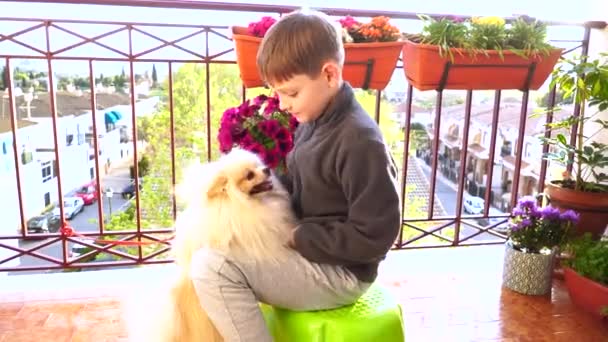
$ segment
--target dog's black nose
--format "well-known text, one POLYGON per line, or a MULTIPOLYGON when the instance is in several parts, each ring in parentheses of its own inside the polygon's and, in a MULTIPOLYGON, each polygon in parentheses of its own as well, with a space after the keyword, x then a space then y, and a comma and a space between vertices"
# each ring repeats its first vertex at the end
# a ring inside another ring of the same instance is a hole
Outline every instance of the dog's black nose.
POLYGON ((270 176, 271 171, 269 171, 271 170, 267 167, 263 169, 263 173, 267 176, 270 176))

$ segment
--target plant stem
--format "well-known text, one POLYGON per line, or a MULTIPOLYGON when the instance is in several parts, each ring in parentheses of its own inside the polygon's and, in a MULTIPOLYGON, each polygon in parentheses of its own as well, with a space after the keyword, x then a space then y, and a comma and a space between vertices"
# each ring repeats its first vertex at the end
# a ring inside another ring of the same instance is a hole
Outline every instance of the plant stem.
MULTIPOLYGON (((584 145, 584 137, 583 135, 584 131, 584 127, 585 109, 586 103, 584 99, 581 102, 581 109, 579 115, 579 120, 577 142, 577 149, 582 152, 584 145)), ((575 190, 579 191, 582 190, 584 180, 581 175, 582 171, 582 165, 581 160, 578 160, 576 164, 577 164, 577 173, 576 175, 577 179, 575 183, 575 190)), ((576 154, 572 157, 576 159, 576 154)))

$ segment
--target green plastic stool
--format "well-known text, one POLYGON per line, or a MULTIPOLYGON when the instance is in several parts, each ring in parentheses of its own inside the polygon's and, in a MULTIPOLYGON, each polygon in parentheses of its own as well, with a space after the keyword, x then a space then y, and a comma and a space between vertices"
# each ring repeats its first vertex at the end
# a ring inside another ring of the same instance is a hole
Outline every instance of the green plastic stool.
POLYGON ((379 285, 373 284, 363 296, 352 305, 330 310, 312 311, 304 311, 300 312, 277 308, 264 304, 260 304, 268 327, 276 342, 377 342, 401 342, 405 341, 401 308, 391 294, 379 285))

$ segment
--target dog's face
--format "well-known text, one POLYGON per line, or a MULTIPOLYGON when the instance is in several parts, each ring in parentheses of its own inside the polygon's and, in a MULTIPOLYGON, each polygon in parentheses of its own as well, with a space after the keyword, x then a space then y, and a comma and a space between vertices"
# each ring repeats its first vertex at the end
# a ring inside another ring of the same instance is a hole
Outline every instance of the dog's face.
POLYGON ((208 199, 212 199, 222 196, 245 196, 249 197, 256 196, 261 196, 273 190, 274 186, 271 172, 256 155, 250 152, 242 150, 234 150, 219 160, 216 165, 216 171, 211 180, 207 193, 208 199))

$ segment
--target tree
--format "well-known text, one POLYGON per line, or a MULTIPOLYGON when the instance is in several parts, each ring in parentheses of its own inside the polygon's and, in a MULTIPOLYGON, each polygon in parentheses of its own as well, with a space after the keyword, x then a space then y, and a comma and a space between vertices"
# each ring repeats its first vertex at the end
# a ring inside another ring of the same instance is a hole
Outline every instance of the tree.
MULTIPOLYGON (((555 100, 555 105, 566 104, 572 104, 573 102, 573 96, 567 97, 569 98, 564 98, 564 93, 561 91, 557 90, 555 100)), ((550 92, 546 92, 542 97, 538 98, 536 102, 539 107, 549 107, 549 98, 550 92)))
POLYGON ((152 77, 153 84, 152 85, 153 88, 157 87, 158 81, 157 71, 154 63, 153 65, 152 74, 151 78, 152 77))
POLYGON ((10 82, 9 81, 9 73, 7 68, 6 70, 6 66, 3 66, 2 69, 1 74, 2 72, 2 77, 0 77, 0 90, 4 90, 4 89, 8 88, 10 82))
MULTIPOLYGON (((139 176, 143 176, 140 200, 142 229, 154 229, 172 227, 173 218, 171 154, 170 113, 169 104, 165 102, 154 115, 137 121, 138 139, 145 139, 147 146, 141 153, 148 166, 146 171, 143 163, 139 163, 139 176)), ((204 64, 185 64, 173 74, 173 83, 176 179, 180 182, 185 166, 192 162, 203 162, 207 160, 206 79, 206 73, 204 64)), ((211 116, 211 144, 212 160, 220 156, 216 137, 221 116, 225 109, 238 105, 241 101, 241 85, 236 65, 219 64, 210 66, 211 116)), ((137 226, 134 200, 128 209, 112 216, 104 228, 109 231, 135 230, 137 226)), ((159 250, 163 246, 152 245, 143 247, 145 254, 159 250)), ((137 248, 133 247, 120 248, 133 255, 137 255, 137 248)), ((168 79, 162 89, 168 93, 168 79)), ((167 93, 163 98, 169 98, 167 93)))

